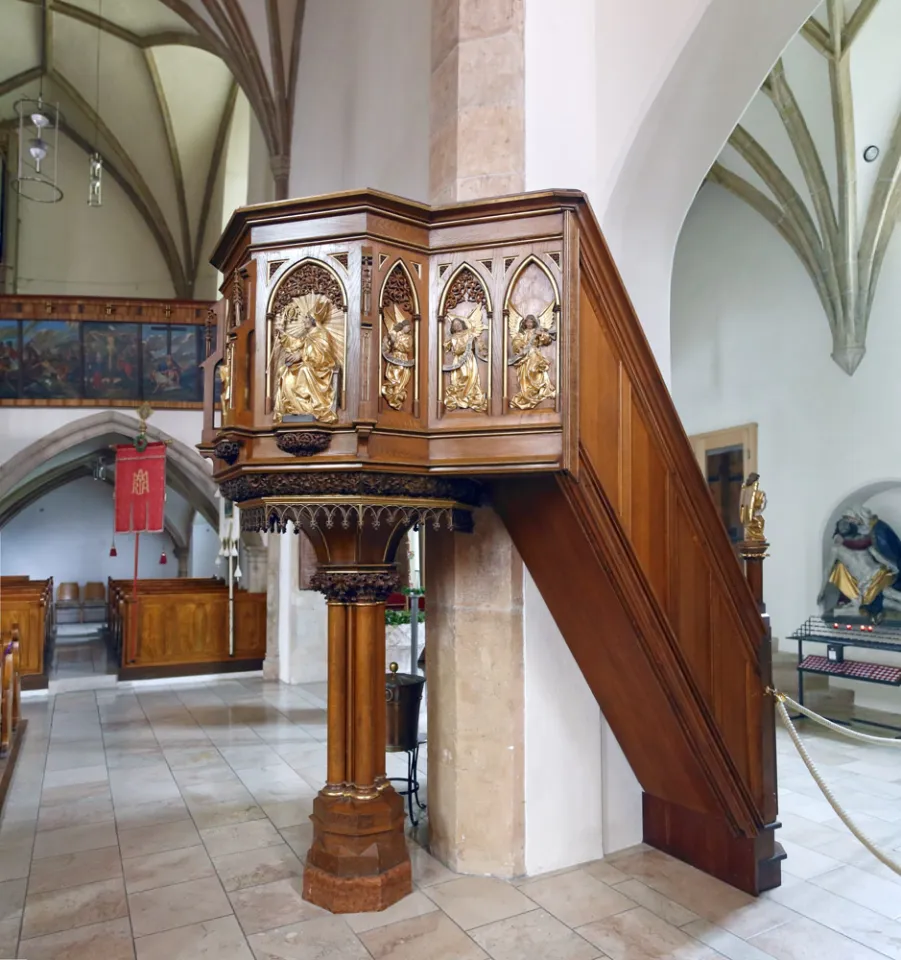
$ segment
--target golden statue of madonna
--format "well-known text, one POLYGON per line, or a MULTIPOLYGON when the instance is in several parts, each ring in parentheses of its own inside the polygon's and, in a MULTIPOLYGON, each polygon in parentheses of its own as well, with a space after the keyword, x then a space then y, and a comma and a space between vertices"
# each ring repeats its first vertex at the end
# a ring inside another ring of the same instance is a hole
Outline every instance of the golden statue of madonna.
POLYGON ((415 367, 414 352, 414 334, 411 318, 399 304, 389 304, 384 310, 385 334, 382 341, 382 356, 386 364, 380 393, 394 410, 401 410, 407 397, 407 390, 415 367))
POLYGON ((488 358, 479 352, 483 347, 480 339, 485 329, 482 305, 477 305, 467 318, 452 314, 448 318, 448 328, 443 348, 450 361, 442 367, 443 372, 451 374, 445 390, 445 406, 449 409, 468 409, 483 412, 487 412, 488 400, 482 387, 478 361, 487 362, 488 358))
POLYGON ((523 317, 510 304, 508 326, 513 356, 508 361, 508 365, 514 368, 518 377, 519 391, 510 401, 510 408, 524 410, 534 409, 542 402, 556 397, 556 388, 550 377, 550 362, 541 349, 550 346, 556 341, 555 318, 555 304, 551 303, 538 317, 530 313, 523 317))
POLYGON ((318 294, 308 294, 291 300, 276 318, 270 362, 275 384, 273 419, 277 424, 287 415, 310 415, 325 423, 336 423, 338 418, 336 411, 339 380, 343 365, 345 332, 343 312, 326 297, 318 294))
POLYGON ((765 541, 764 528, 765 520, 763 516, 767 503, 766 495, 759 485, 759 474, 753 472, 748 475, 742 487, 740 501, 740 522, 744 528, 746 541, 765 541))

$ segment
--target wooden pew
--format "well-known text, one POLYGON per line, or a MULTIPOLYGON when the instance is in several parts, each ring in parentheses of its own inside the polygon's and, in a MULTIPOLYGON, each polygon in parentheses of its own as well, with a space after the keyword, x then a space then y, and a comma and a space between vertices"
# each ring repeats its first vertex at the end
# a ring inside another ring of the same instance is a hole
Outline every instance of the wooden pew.
POLYGON ((36 689, 48 686, 47 665, 50 659, 48 647, 53 609, 53 579, 35 580, 11 577, 0 580, 0 633, 10 636, 13 627, 17 627, 19 642, 19 672, 22 686, 27 689, 36 689))
POLYGON ((26 723, 21 717, 20 706, 20 647, 17 629, 13 629, 10 636, 0 634, 0 813, 12 779, 12 775, 22 738, 24 734, 26 723))
POLYGON ((111 627, 115 627, 119 645, 120 679, 138 679, 260 669, 265 652, 266 616, 266 594, 236 590, 234 597, 234 654, 230 657, 228 647, 228 588, 220 579, 174 579, 138 581, 138 594, 135 602, 132 581, 109 581, 111 627))

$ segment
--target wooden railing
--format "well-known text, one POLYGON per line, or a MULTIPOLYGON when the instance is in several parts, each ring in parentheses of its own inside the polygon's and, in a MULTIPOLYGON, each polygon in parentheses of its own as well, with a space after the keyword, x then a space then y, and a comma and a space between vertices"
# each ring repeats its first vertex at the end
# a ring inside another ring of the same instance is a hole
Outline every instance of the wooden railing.
POLYGON ((0 648, 2 659, 0 667, 0 758, 6 758, 9 754, 21 721, 20 698, 20 645, 18 635, 18 626, 14 625, 8 639, 0 638, 0 648))

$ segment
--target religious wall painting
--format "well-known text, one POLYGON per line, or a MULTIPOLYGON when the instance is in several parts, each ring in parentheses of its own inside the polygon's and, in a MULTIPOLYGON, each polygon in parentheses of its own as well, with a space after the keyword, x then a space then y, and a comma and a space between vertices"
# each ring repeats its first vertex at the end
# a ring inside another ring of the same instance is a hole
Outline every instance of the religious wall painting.
POLYGON ((0 320, 0 399, 15 398, 18 394, 19 385, 20 363, 19 322, 15 321, 0 320))
POLYGON ((153 325, 142 326, 142 365, 143 397, 152 400, 198 400, 202 391, 198 359, 199 353, 198 330, 195 326, 153 325))
POLYGON ((416 372, 418 349, 418 304, 411 278, 402 261, 398 260, 387 276, 382 289, 380 301, 381 330, 380 395, 391 408, 399 411, 410 408, 418 399, 418 386, 416 372))
POLYGON ((274 423, 281 423, 286 417, 330 423, 338 422, 338 410, 345 404, 343 377, 346 360, 346 300, 343 286, 332 269, 318 261, 310 259, 300 263, 282 278, 270 299, 269 356, 267 375, 274 423))
POLYGON ((554 408, 557 396, 557 372, 559 368, 559 347, 558 330, 560 310, 557 288, 547 268, 535 257, 529 257, 515 273, 508 288, 505 306, 506 324, 504 358, 504 387, 505 405, 510 409, 522 411, 554 408))
POLYGON ((447 411, 468 410, 487 413, 490 397, 491 367, 491 320, 490 301, 486 287, 474 269, 467 264, 463 264, 448 277, 439 305, 439 331, 442 362, 439 397, 447 411))
POLYGON ((75 322, 53 320, 47 321, 31 320, 22 322, 22 356, 21 397, 31 400, 75 399, 81 395, 82 383, 82 360, 79 324, 75 322))
POLYGON ((85 397, 91 399, 112 399, 123 400, 138 399, 140 395, 139 352, 138 345, 139 325, 134 323, 121 323, 87 322, 83 324, 85 381, 85 397))

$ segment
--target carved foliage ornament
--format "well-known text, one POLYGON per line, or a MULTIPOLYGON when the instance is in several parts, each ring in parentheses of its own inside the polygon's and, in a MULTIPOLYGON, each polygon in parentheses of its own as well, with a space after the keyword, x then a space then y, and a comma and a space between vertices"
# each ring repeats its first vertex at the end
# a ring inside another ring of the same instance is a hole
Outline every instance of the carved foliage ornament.
POLYGON ((338 308, 343 310, 345 301, 341 285, 337 278, 325 265, 312 260, 302 262, 288 273, 279 284, 272 301, 270 311, 277 316, 293 299, 311 294, 318 294, 327 298, 338 308))
POLYGON ((331 435, 323 431, 291 431, 278 433, 276 437, 276 444, 283 452, 300 457, 306 457, 325 451, 329 447, 331 440, 331 435))
POLYGON ((341 603, 366 602, 384 602, 390 594, 399 589, 401 577, 394 571, 349 571, 320 569, 310 578, 310 587, 324 594, 330 601, 341 603))
POLYGON ((241 445, 239 441, 227 438, 224 438, 217 441, 214 447, 214 452, 215 456, 230 465, 234 464, 237 460, 240 452, 241 445))
POLYGON ((481 488, 475 481, 459 478, 367 472, 307 472, 301 473, 260 473, 248 474, 226 480, 220 486, 222 496, 237 503, 267 497, 322 496, 345 497, 361 496, 372 497, 451 500, 471 506, 478 506, 481 500, 481 488))
POLYGON ((391 408, 401 411, 407 398, 409 385, 416 365, 415 351, 416 347, 413 315, 415 310, 413 290, 409 278, 399 261, 389 274, 383 290, 382 299, 383 332, 381 350, 385 364, 380 392, 391 408))

